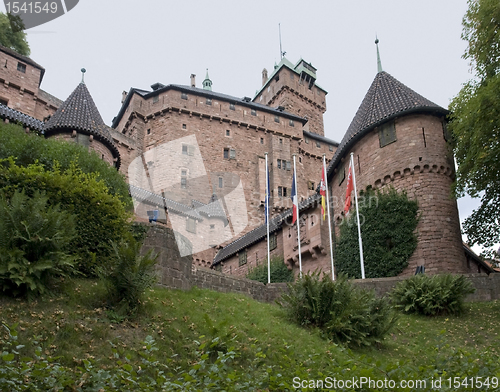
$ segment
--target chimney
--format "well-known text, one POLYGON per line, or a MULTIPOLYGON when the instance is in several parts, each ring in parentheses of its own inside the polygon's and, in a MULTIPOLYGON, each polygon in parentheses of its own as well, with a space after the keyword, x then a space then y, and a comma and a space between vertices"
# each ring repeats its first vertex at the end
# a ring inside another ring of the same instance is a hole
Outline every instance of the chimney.
POLYGON ((267 69, 264 68, 262 72, 262 86, 263 86, 267 83, 268 79, 268 73, 267 69))
POLYGON ((123 104, 126 98, 128 93, 125 91, 123 91, 122 94, 122 98, 121 103, 123 104))
POLYGON ((194 87, 192 88, 196 87, 195 80, 196 75, 195 74, 191 74, 190 79, 191 77, 191 87, 194 87))

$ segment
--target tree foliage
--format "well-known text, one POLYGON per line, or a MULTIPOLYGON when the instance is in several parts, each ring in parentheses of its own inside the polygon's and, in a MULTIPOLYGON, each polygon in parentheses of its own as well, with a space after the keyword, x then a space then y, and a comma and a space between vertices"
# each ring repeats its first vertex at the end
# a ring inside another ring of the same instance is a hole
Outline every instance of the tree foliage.
MULTIPOLYGON (((282 257, 272 257, 270 264, 270 273, 271 283, 286 282, 294 282, 294 275, 293 271, 288 269, 284 262, 282 257)), ((267 284, 268 280, 268 269, 267 258, 264 263, 256 266, 247 273, 246 278, 258 281, 262 283, 267 284)))
POLYGON ((496 0, 469 0, 469 8, 463 20, 463 29, 462 38, 468 42, 468 47, 463 57, 469 61, 476 78, 467 82, 450 104, 449 128, 453 136, 452 142, 458 166, 455 190, 457 197, 467 193, 474 197, 481 196, 481 205, 464 221, 464 231, 470 243, 489 247, 497 243, 500 236, 500 224, 497 213, 500 209, 500 174, 498 170, 500 162, 500 3, 496 0))
MULTIPOLYGON (((365 273, 367 278, 389 277, 398 275, 407 267, 409 258, 413 253, 417 244, 417 238, 414 232, 418 222, 418 205, 416 201, 408 199, 406 192, 398 193, 393 187, 386 192, 374 191, 370 189, 362 194, 369 203, 361 203, 359 207, 363 245, 365 273)), ((340 229, 340 237, 335 252, 335 258, 337 271, 354 278, 361 278, 361 274, 357 224, 355 210, 350 217, 343 222, 340 229)))
MULTIPOLYGON (((30 49, 28 43, 26 39, 26 33, 20 29, 13 30, 11 23, 11 18, 17 18, 14 16, 5 14, 0 12, 0 44, 15 51, 20 54, 26 56, 30 56, 30 49)), ((19 21, 13 20, 14 24, 19 21)))

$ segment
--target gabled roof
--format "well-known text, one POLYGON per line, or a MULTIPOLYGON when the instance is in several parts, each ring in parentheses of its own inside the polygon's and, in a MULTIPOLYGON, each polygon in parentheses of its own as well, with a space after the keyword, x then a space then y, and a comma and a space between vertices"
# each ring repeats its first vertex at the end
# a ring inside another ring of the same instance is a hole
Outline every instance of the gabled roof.
MULTIPOLYGON (((219 251, 215 257, 212 265, 214 266, 238 252, 263 239, 267 236, 267 226, 264 224, 249 232, 226 246, 219 251)), ((269 232, 270 234, 282 228, 283 223, 288 221, 292 216, 292 209, 289 209, 269 220, 269 232)), ((301 212, 315 206, 321 200, 321 196, 318 194, 314 194, 314 195, 299 203, 299 212, 301 212)))
POLYGON ((0 118, 15 122, 20 122, 23 126, 39 132, 43 131, 44 123, 41 121, 18 111, 8 107, 6 105, 0 104, 0 118))
POLYGON ((55 134, 63 130, 74 130, 93 136, 108 146, 113 153, 113 157, 118 159, 117 168, 120 164, 120 156, 117 148, 106 125, 105 125, 99 112, 85 84, 81 82, 71 94, 45 124, 45 135, 48 136, 55 134))
POLYGON ((112 128, 116 128, 121 120, 131 99, 133 94, 137 94, 143 98, 148 99, 154 96, 170 90, 174 90, 205 97, 216 99, 262 111, 285 117, 302 123, 303 124, 307 123, 307 119, 279 109, 253 102, 247 97, 240 98, 228 95, 194 87, 184 85, 170 84, 165 86, 160 83, 156 83, 152 85, 158 87, 152 91, 147 91, 135 88, 131 88, 124 101, 117 116, 112 120, 112 128))
POLYGON ((343 156, 354 143, 362 137, 381 124, 397 117, 412 113, 429 113, 444 116, 448 113, 448 111, 420 95, 397 80, 386 72, 383 71, 378 73, 363 100, 328 167, 328 175, 331 176, 335 167, 337 166, 343 156))
POLYGON ((222 219, 225 225, 229 224, 228 223, 227 217, 223 207, 215 194, 211 198, 210 203, 205 204, 196 200, 192 200, 192 204, 194 209, 200 214, 209 218, 215 218, 222 219))

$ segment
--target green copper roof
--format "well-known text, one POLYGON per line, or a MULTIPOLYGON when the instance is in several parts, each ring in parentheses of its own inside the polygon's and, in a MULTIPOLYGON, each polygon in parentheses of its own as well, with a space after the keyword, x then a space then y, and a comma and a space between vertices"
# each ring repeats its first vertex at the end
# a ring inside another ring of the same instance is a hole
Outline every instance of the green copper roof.
POLYGON ((207 90, 212 91, 212 82, 209 77, 208 70, 207 68, 207 70, 205 80, 203 82, 203 89, 207 90))

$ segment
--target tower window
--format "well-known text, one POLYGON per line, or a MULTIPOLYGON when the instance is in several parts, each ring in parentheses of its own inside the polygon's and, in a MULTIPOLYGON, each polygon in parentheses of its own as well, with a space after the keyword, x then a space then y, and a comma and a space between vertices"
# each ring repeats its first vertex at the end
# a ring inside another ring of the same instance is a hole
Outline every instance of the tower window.
POLYGON ((226 134, 225 132, 226 136, 230 136, 230 130, 226 130, 226 134))
POLYGON ((25 64, 18 62, 17 66, 17 70, 23 73, 26 73, 26 64, 25 64))
POLYGON ((223 179, 224 178, 220 177, 218 179, 218 184, 219 188, 223 188, 223 179))
POLYGON ((387 145, 397 141, 396 135, 395 126, 394 122, 389 122, 379 127, 379 138, 380 146, 381 148, 386 146, 387 145))
POLYGON ((151 129, 147 129, 147 133, 148 135, 151 134, 151 129))
POLYGON ((251 115, 253 116, 257 116, 256 110, 254 109, 251 110, 251 115))
POLYGON ((261 137, 260 140, 260 144, 264 144, 264 138, 261 137))
POLYGON ((316 141, 316 147, 318 148, 322 147, 321 146, 320 142, 316 141))
POLYGON ((224 148, 223 151, 223 155, 224 159, 229 159, 229 148, 224 148))
POLYGON ((184 155, 188 155, 188 146, 183 144, 182 147, 182 154, 184 155))
POLYGON ((281 159, 278 159, 277 162, 277 168, 280 169, 281 169, 281 165, 282 167, 281 162, 282 162, 281 159))
POLYGON ((275 115, 274 120, 276 123, 280 123, 280 119, 278 115, 275 115))
POLYGON ((333 145, 329 145, 329 151, 332 152, 333 152, 333 145))
POLYGON ((182 129, 187 129, 187 128, 186 124, 182 124, 182 129))
POLYGON ((234 103, 230 103, 230 110, 233 110, 234 112, 235 108, 235 104, 234 103))
POLYGON ((310 190, 314 190, 314 184, 315 186, 314 182, 310 181, 308 181, 308 189, 310 190))
POLYGON ((294 121, 293 120, 289 120, 289 126, 294 127, 294 121))
POLYGON ((188 98, 187 94, 183 92, 182 94, 181 92, 181 99, 187 100, 188 98))
POLYGON ((309 144, 309 139, 306 137, 304 137, 304 142, 307 144, 309 144))
POLYGON ((212 105, 212 99, 210 98, 206 98, 206 105, 212 105))
POLYGON ((153 98, 153 103, 157 103, 159 100, 159 95, 155 95, 153 98))

